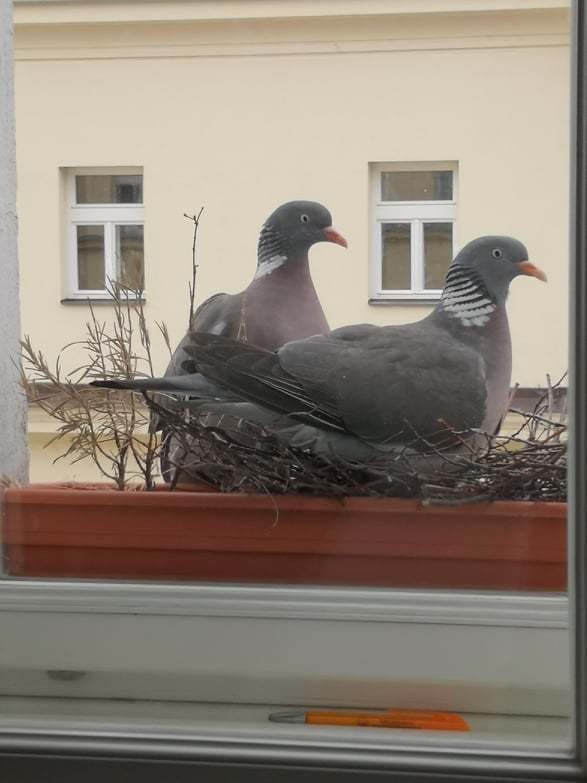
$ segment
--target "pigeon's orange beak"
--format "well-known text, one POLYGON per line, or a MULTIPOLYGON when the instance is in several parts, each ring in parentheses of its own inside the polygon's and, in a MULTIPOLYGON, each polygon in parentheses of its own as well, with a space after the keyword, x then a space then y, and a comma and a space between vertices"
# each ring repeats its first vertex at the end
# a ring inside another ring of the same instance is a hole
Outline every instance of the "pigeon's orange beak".
POLYGON ((331 226, 330 226, 323 229, 322 233, 323 233, 324 240, 330 242, 338 244, 348 249, 348 244, 345 238, 337 231, 331 226))
POLYGON ((547 282, 547 277, 545 273, 539 268, 529 261, 525 260, 518 264, 518 268, 521 274, 535 277, 543 282, 547 282))

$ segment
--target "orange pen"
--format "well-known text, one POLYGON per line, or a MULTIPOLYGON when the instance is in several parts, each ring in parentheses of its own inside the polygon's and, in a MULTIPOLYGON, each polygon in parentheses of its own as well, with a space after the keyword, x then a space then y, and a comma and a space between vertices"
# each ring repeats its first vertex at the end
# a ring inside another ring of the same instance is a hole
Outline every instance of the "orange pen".
POLYGON ((311 710, 307 711, 273 713, 269 715, 269 719, 276 722, 336 726, 349 726, 393 728, 441 731, 469 731, 470 727, 462 717, 454 713, 423 710, 391 709, 384 712, 336 711, 311 710))

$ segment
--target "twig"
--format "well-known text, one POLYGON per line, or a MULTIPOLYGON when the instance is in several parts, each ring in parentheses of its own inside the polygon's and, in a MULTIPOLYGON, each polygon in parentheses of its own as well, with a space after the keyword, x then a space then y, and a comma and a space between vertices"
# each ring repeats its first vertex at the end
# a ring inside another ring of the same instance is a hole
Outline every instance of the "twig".
POLYGON ((196 262, 196 251, 197 235, 200 219, 204 209, 203 205, 197 214, 191 215, 184 213, 184 217, 192 221, 194 226, 193 231, 192 254, 192 273, 191 280, 189 284, 189 298, 190 304, 188 324, 188 330, 192 332, 193 328, 195 315, 195 301, 196 279, 198 266, 196 262))

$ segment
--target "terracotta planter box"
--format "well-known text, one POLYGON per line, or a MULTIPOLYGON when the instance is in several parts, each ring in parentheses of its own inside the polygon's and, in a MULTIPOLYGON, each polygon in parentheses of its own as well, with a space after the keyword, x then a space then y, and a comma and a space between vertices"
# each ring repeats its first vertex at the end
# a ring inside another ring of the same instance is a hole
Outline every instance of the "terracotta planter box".
POLYGON ((229 495, 211 492, 122 492, 105 488, 64 488, 57 485, 32 485, 21 488, 8 488, 4 494, 3 545, 7 572, 13 576, 78 577, 371 586, 559 591, 566 590, 566 505, 561 503, 498 502, 465 506, 425 506, 411 500, 349 498, 345 500, 291 496, 229 495))

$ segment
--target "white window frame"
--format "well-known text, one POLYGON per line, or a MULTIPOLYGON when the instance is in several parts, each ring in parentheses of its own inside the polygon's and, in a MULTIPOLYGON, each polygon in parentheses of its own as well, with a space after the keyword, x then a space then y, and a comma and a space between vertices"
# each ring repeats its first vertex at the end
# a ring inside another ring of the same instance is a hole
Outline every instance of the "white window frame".
POLYGON ((450 222, 453 226, 453 254, 457 241, 456 231, 458 196, 458 164, 454 161, 419 162, 399 162, 373 163, 370 167, 371 213, 372 217, 370 295, 371 301, 433 301, 440 298, 441 289, 426 289, 424 285, 425 276, 424 261, 423 223, 442 222, 450 222), (433 171, 450 170, 453 175, 453 200, 431 201, 383 201, 381 193, 381 174, 387 172, 433 171), (411 289, 384 289, 382 279, 382 247, 381 226, 388 223, 411 223, 411 289))
MULTIPOLYGON (((67 224, 65 286, 65 298, 76 300, 110 300, 111 296, 106 289, 80 289, 78 281, 77 225, 104 225, 105 279, 117 280, 116 225, 144 225, 144 203, 122 204, 77 204, 76 199, 76 175, 139 175, 144 176, 142 167, 78 167, 65 169, 66 218, 67 224)), ((143 273, 145 265, 143 260, 143 273)))

